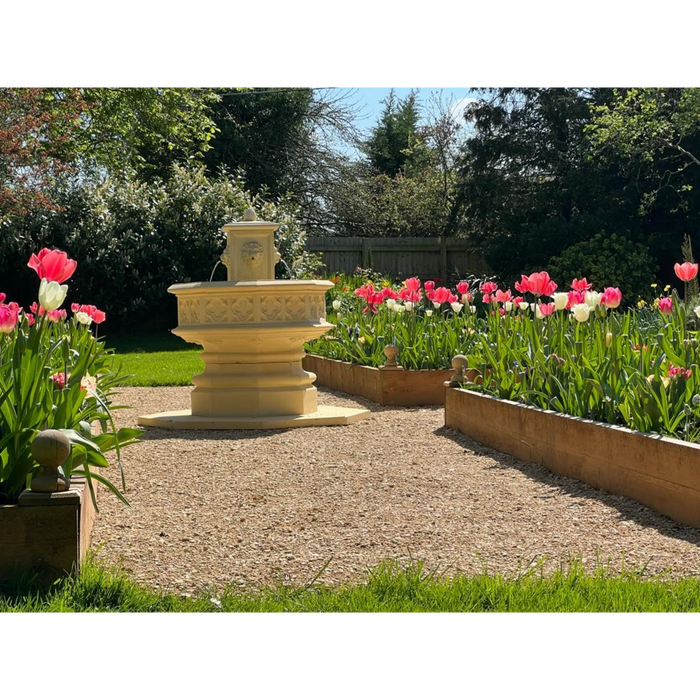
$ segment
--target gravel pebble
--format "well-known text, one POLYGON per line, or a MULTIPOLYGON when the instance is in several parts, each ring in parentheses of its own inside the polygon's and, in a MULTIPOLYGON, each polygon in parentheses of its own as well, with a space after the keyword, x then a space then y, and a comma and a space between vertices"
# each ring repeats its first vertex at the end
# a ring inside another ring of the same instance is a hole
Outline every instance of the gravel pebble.
MULTIPOLYGON (((370 418, 350 426, 266 431, 170 431, 149 428, 141 443, 124 451, 129 508, 102 489, 93 537, 100 561, 121 564, 135 580, 161 590, 190 594, 234 584, 249 589, 278 582, 307 585, 329 561, 318 581, 329 585, 363 578, 367 568, 386 558, 425 560, 426 566, 475 574, 484 571, 514 575, 540 562, 546 572, 576 557, 589 567, 608 563, 612 569, 646 567, 645 575, 663 574, 670 577, 700 574, 700 531, 676 523, 627 498, 612 495, 484 447, 458 432, 443 428, 443 407, 391 408, 319 388, 319 403, 365 406, 373 410, 370 418)), ((136 426, 137 415, 189 407, 190 387, 122 389, 118 401, 133 407, 115 412, 121 426, 136 426)))

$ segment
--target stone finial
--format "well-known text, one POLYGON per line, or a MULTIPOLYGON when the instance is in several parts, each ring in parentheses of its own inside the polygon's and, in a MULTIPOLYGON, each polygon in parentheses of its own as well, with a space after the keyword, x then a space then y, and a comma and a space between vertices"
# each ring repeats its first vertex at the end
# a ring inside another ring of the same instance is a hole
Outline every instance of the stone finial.
POLYGON ((243 221, 248 222, 253 222, 258 220, 255 212, 253 208, 249 207, 245 212, 243 216, 243 221))
POLYGON ((31 492, 49 493, 69 490, 69 479, 59 473, 58 469, 66 460, 70 454, 71 449, 69 440, 61 431, 52 429, 39 432, 35 437, 31 446, 31 454, 39 464, 41 470, 31 479, 31 492))
POLYGON ((451 364, 455 372, 450 380, 450 386, 458 386, 464 381, 465 371, 467 367, 468 363, 467 357, 459 353, 458 355, 454 356, 451 364))
POLYGON ((402 369, 402 367, 397 364, 396 357, 398 353, 398 347, 393 344, 389 344, 384 347, 383 352, 387 359, 385 363, 380 369, 387 370, 391 370, 402 369))

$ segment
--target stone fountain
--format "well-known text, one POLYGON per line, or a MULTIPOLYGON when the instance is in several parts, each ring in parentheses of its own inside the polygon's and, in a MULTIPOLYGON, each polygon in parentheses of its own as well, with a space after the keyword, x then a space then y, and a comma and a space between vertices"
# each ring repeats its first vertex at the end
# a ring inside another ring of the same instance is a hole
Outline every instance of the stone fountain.
POLYGON ((316 376, 302 368, 303 344, 334 328, 325 318, 325 292, 334 285, 326 280, 274 280, 274 268, 280 258, 274 244, 275 223, 257 220, 250 208, 241 222, 225 225, 222 230, 227 235, 227 246, 221 258, 227 269, 227 281, 174 284, 167 290, 178 299, 178 326, 173 332, 187 341, 202 345, 205 371, 192 379, 191 410, 170 411, 139 417, 138 425, 175 429, 270 429, 322 425, 345 425, 369 416, 369 410, 317 405, 316 376))

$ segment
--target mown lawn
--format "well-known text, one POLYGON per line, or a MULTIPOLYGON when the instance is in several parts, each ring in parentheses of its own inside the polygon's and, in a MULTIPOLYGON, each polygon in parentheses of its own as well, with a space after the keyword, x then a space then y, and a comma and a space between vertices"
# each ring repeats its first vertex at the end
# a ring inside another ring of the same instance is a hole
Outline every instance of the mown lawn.
POLYGON ((206 592, 194 597, 159 594, 138 585, 119 572, 88 562, 79 576, 56 584, 50 592, 18 593, 7 590, 0 592, 0 612, 97 611, 148 612, 483 612, 687 612, 700 610, 700 579, 685 579, 673 582, 644 581, 632 572, 614 576, 600 568, 594 575, 586 574, 580 565, 574 564, 548 577, 536 572, 517 578, 483 575, 471 578, 460 574, 446 576, 427 571, 419 562, 403 566, 388 561, 368 573, 365 582, 333 588, 311 584, 302 588, 279 587, 266 589, 254 594, 229 589, 220 594, 206 592))
POLYGON ((115 350, 114 366, 129 377, 122 384, 130 386, 180 386, 191 385, 191 377, 202 372, 205 364, 200 359, 201 350, 199 346, 187 343, 180 338, 168 332, 159 333, 117 334, 107 337, 107 346, 115 350))

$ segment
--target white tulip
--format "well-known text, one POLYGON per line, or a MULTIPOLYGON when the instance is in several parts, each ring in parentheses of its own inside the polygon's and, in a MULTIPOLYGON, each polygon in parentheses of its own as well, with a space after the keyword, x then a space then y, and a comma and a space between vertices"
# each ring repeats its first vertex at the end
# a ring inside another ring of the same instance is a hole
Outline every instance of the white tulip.
POLYGON ((391 310, 395 310, 396 304, 396 300, 391 298, 387 298, 385 303, 386 303, 387 308, 391 310))
POLYGON ((76 312, 74 316, 77 322, 88 326, 91 322, 91 318, 87 313, 83 312, 76 312))
POLYGON ((67 294, 68 289, 68 285, 61 285, 55 281, 50 282, 46 279, 42 277, 39 290, 39 302, 43 309, 48 312, 55 310, 60 307, 63 303, 67 294))
POLYGON ((535 311, 536 309, 536 304, 534 303, 530 303, 530 307, 531 311, 535 311))
POLYGON ((472 313, 476 313, 476 309, 477 310, 475 305, 471 305, 469 308, 470 312, 472 313))
POLYGON ((341 308, 341 301, 336 299, 332 303, 332 308, 337 311, 341 308))
POLYGON ((535 315, 537 319, 542 319, 545 317, 544 316, 541 312, 540 307, 538 304, 535 308, 535 315))
POLYGON ((529 308, 529 304, 527 302, 523 301, 521 302, 519 302, 519 306, 520 310, 526 310, 529 308))
POLYGON ((700 305, 696 307, 695 306, 694 311, 695 313, 698 318, 700 318, 700 305))
POLYGON ((566 308, 568 301, 568 294, 565 292, 558 292, 551 295, 551 297, 555 306, 555 310, 563 310, 566 308))
POLYGON ((400 314, 404 312, 406 310, 405 306, 402 305, 397 303, 394 307, 394 311, 400 314))
POLYGON ((590 313, 591 309, 585 302, 580 304, 575 304, 571 309, 572 314, 578 322, 586 322, 589 318, 590 313))
POLYGON ((430 309, 429 309, 425 311, 425 315, 428 317, 430 317, 433 315, 434 311, 430 309))
POLYGON ((585 304, 589 306, 592 309, 599 307, 601 303, 602 294, 598 292, 592 291, 585 292, 584 300, 585 304))
POLYGON ((508 301, 504 303, 504 308, 506 312, 508 312, 512 311, 513 307, 513 302, 509 301, 508 301))
POLYGON ((414 303, 412 302, 405 302, 405 309, 408 311, 412 311, 414 308, 414 303))
POLYGON ((437 302, 436 303, 434 300, 433 305, 435 309, 440 309, 441 304, 437 302))
POLYGON ((462 309, 464 305, 458 302, 451 302, 451 307, 454 313, 458 314, 462 309))

